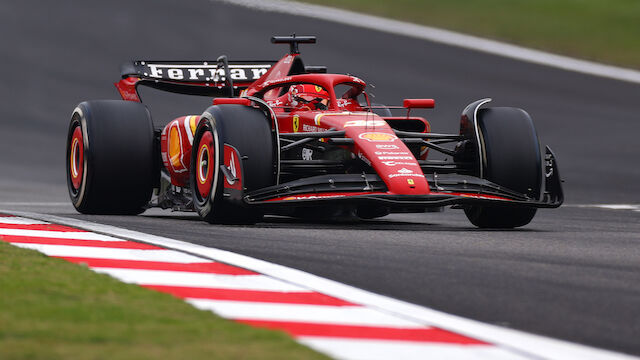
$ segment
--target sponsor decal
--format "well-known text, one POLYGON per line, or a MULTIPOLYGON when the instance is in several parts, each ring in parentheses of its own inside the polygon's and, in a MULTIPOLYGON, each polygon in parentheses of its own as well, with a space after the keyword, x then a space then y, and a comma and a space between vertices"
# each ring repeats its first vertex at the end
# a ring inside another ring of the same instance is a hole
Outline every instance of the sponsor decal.
POLYGON ((303 160, 312 160, 313 152, 313 150, 307 148, 303 148, 302 151, 301 155, 303 160))
POLYGON ((352 104, 353 103, 351 100, 347 99, 337 99, 337 106, 341 108, 347 107, 347 106, 352 104))
POLYGON ((376 147, 377 149, 392 150, 396 150, 401 148, 396 145, 390 144, 377 144, 376 147))
POLYGON ((303 132, 318 132, 326 130, 315 126, 311 125, 303 124, 302 127, 303 132))
POLYGON ((388 175, 389 178, 402 177, 422 177, 424 176, 420 174, 416 174, 413 170, 411 170, 404 167, 398 170, 397 169, 397 173, 388 175))
POLYGON ((260 85, 260 88, 265 88, 271 85, 281 83, 288 82, 292 80, 293 79, 289 76, 288 76, 281 79, 277 79, 266 81, 260 85))
POLYGON ((411 156, 378 156, 378 159, 381 160, 413 160, 413 157, 411 156))
POLYGON ((407 179, 407 183, 410 185, 415 185, 415 183, 413 179, 407 179))
POLYGON ((385 126, 386 122, 382 120, 352 120, 354 121, 349 121, 344 124, 344 127, 366 127, 385 126))
MULTIPOLYGON (((211 82, 225 81, 226 77, 224 69, 217 67, 217 64, 210 65, 206 62, 194 64, 178 64, 148 63, 144 62, 137 63, 139 72, 145 76, 160 79, 205 82, 211 82)), ((231 79, 242 81, 255 81, 265 74, 271 66, 270 64, 236 64, 234 65, 229 65, 229 75, 231 79)))
POLYGON ((423 177, 423 175, 421 175, 413 173, 395 173, 397 174, 392 174, 388 175, 389 178, 402 177, 423 177))
POLYGON ((293 118, 293 130, 295 133, 299 132, 299 124, 300 126, 299 119, 299 115, 294 115, 293 118))
POLYGON ((462 193, 458 194, 454 194, 461 197, 472 198, 480 199, 493 200, 498 200, 509 201, 509 199, 502 198, 495 196, 484 195, 478 194, 469 194, 462 193))
POLYGON ((283 198, 283 200, 302 200, 319 199, 332 198, 343 197, 347 195, 337 194, 333 194, 331 195, 313 195, 293 196, 283 198))
POLYGON ((277 107, 284 104, 283 103, 281 100, 277 99, 275 100, 267 101, 268 105, 271 107, 277 107))
POLYGON ((410 153, 408 152, 403 152, 385 151, 376 151, 375 154, 378 155, 410 155, 410 153))
POLYGON ((383 164, 387 166, 412 166, 416 164, 411 162, 406 162, 388 161, 382 161, 382 165, 383 164))
POLYGON ((363 133, 359 135, 359 138, 362 139, 372 142, 388 142, 396 140, 397 138, 395 135, 387 133, 377 132, 366 132, 368 133, 363 133))

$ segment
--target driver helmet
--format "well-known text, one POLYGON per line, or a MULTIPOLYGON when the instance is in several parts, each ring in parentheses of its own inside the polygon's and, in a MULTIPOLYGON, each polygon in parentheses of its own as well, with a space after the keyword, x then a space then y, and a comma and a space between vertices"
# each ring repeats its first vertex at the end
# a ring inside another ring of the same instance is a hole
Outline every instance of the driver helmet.
POLYGON ((295 108, 303 108, 307 107, 311 110, 327 110, 329 99, 329 93, 320 86, 309 84, 298 84, 290 87, 288 94, 288 99, 291 106, 295 108))

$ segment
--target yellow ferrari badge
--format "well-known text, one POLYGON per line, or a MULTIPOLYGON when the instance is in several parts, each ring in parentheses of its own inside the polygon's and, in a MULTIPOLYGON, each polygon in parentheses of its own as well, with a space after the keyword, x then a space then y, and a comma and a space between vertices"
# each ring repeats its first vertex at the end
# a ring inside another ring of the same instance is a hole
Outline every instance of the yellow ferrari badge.
POLYGON ((298 115, 294 115, 293 118, 293 131, 297 133, 298 131, 299 133, 299 117, 298 115))

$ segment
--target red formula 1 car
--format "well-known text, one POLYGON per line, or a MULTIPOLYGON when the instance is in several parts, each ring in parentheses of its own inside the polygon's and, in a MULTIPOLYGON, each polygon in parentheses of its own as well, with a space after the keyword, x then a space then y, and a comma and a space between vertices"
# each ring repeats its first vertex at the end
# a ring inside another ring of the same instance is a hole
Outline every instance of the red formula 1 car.
POLYGON ((433 133, 424 117, 409 116, 412 108, 433 108, 433 99, 405 99, 406 116, 392 116, 390 110, 398 107, 372 106, 367 95, 365 81, 353 76, 326 73, 326 67, 304 65, 298 50, 299 43, 315 43, 315 37, 277 36, 271 42, 289 44, 290 52, 277 62, 229 62, 224 55, 215 61, 183 62, 137 61, 123 65, 121 80, 115 84, 124 100, 83 101, 73 112, 67 140, 67 174, 69 193, 74 206, 81 213, 137 214, 151 207, 197 212, 205 220, 212 223, 256 223, 265 214, 311 217, 355 216, 367 219, 384 216, 390 213, 423 212, 449 205, 462 209, 473 224, 480 227, 511 228, 529 224, 539 207, 559 207, 563 201, 562 187, 554 155, 548 147, 542 151, 530 116, 522 109, 485 106, 491 99, 477 100, 463 109, 459 134, 433 133), (213 104, 203 112, 177 118, 161 129, 155 129, 148 109, 140 100, 137 89, 140 84, 171 92, 213 97, 213 104), (445 154, 449 160, 433 160, 428 155, 435 152, 445 154))

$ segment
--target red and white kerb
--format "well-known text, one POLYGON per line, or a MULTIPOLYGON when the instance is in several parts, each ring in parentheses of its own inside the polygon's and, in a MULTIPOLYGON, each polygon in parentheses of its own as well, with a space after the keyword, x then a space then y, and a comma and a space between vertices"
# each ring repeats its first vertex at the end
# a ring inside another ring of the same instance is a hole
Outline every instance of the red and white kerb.
MULTIPOLYGON (((282 280, 249 270, 149 244, 137 242, 31 219, 0 214, 0 240, 22 248, 33 249, 50 256, 85 265, 96 272, 107 274, 127 283, 132 283, 181 298, 198 308, 212 311, 220 316, 253 326, 284 331, 300 342, 330 356, 342 359, 532 359, 525 354, 382 310, 318 292, 287 280, 282 280)), ((210 184, 212 174, 211 166, 198 165, 198 184, 210 184)), ((212 155, 208 140, 199 147, 198 161, 206 160, 209 165, 212 155)))

